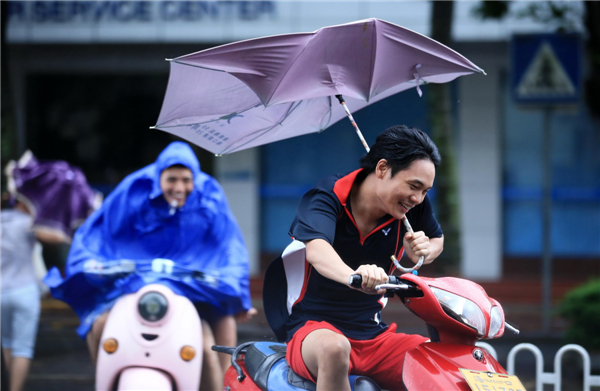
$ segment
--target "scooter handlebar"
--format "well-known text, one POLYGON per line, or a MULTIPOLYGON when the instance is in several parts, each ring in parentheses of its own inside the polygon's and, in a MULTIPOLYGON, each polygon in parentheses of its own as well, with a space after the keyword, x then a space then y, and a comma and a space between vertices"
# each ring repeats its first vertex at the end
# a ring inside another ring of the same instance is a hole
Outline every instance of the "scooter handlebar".
MULTIPOLYGON (((397 269, 404 273, 412 273, 417 274, 417 272, 423 264, 425 259, 424 256, 420 256, 417 263, 413 267, 409 268, 404 267, 400 265, 399 261, 396 259, 395 255, 392 255, 391 258, 393 262, 397 269)), ((405 215, 402 219, 402 221, 407 231, 407 232, 414 233, 413 229, 405 215)))
MULTIPOLYGON (((362 286, 362 276, 358 274, 353 274, 355 275, 351 275, 349 282, 350 287, 359 288, 362 286)), ((388 284, 395 284, 393 285, 401 284, 400 279, 395 276, 391 275, 387 277, 389 278, 388 284)))
POLYGON ((505 329, 506 329, 510 331, 516 335, 518 335, 520 332, 521 331, 507 322, 505 320, 505 329))

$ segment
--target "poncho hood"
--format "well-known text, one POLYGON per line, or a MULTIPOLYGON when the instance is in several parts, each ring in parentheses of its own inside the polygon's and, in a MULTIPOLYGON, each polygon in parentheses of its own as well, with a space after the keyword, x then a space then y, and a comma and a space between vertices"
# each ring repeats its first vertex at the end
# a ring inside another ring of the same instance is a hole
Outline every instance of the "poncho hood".
POLYGON ((152 193, 150 194, 150 198, 154 199, 163 194, 160 186, 160 176, 165 169, 175 165, 182 165, 190 169, 195 180, 200 176, 200 164, 193 151, 186 143, 177 141, 172 143, 161 152, 154 164, 153 183, 152 193))

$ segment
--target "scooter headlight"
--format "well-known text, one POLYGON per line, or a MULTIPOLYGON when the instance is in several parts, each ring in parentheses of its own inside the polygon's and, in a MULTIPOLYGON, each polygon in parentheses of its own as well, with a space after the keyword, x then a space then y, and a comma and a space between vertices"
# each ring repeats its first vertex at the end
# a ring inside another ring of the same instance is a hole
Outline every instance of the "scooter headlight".
POLYGON ((488 336, 490 339, 495 337, 499 331, 503 323, 503 321, 502 316, 500 310, 497 306, 493 306, 491 310, 490 315, 490 327, 489 331, 488 336))
POLYGON ((167 311, 168 307, 168 302, 165 296, 160 293, 156 292, 148 292, 141 297, 138 304, 138 310, 143 319, 150 322, 154 322, 158 321, 164 317, 167 311))
POLYGON ((486 323, 484 315, 480 308, 473 302, 465 298, 437 288, 431 287, 431 289, 447 314, 458 321, 476 330, 479 336, 485 335, 486 327, 486 323))

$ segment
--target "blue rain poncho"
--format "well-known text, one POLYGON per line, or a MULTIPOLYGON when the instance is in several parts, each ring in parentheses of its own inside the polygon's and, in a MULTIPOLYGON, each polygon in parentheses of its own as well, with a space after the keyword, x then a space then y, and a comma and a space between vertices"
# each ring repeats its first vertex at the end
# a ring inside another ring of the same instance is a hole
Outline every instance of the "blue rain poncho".
POLYGON ((96 210, 75 233, 66 265, 66 275, 64 280, 56 267, 50 271, 43 281, 50 287, 53 297, 70 304, 82 321, 77 333, 84 339, 97 316, 111 308, 121 295, 135 292, 148 283, 159 283, 170 287, 175 293, 186 296, 192 301, 210 304, 213 314, 228 315, 250 310, 248 253, 239 228, 230 210, 224 193, 215 179, 200 171, 199 162, 189 146, 181 142, 172 142, 159 156, 156 162, 127 176, 106 199, 100 209, 96 210), (160 185, 160 175, 164 169, 177 164, 190 168, 194 177, 194 188, 182 208, 172 208, 163 197, 160 185), (133 265, 136 270, 132 273, 124 272, 133 265))

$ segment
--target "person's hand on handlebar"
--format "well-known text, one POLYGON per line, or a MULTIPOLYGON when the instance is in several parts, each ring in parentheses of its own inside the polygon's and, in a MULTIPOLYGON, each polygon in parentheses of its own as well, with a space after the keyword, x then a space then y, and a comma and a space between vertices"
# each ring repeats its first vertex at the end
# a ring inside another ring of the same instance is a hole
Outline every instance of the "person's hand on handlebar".
POLYGON ((375 286, 382 284, 387 283, 389 279, 387 274, 382 268, 375 265, 362 265, 353 273, 362 276, 362 283, 361 288, 354 288, 368 294, 378 294, 380 295, 386 293, 385 289, 375 290, 375 286))
POLYGON ((418 231, 416 232, 408 232, 404 235, 403 242, 404 249, 405 249, 410 260, 416 264, 422 255, 426 261, 431 252, 431 246, 430 241, 423 231, 418 231))

